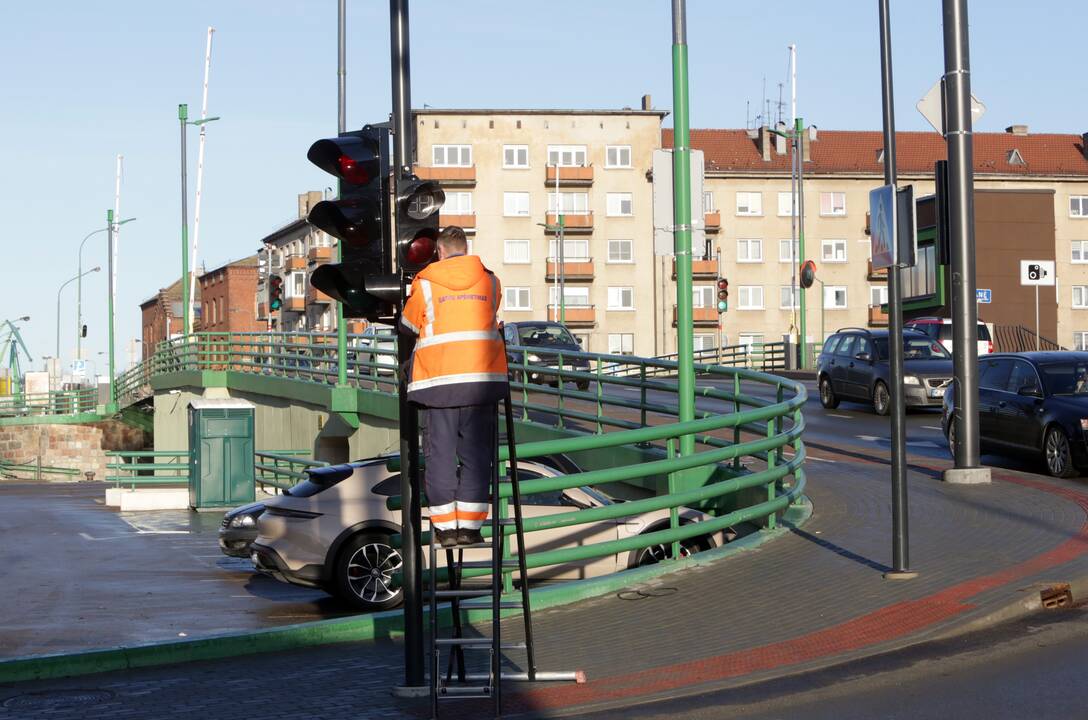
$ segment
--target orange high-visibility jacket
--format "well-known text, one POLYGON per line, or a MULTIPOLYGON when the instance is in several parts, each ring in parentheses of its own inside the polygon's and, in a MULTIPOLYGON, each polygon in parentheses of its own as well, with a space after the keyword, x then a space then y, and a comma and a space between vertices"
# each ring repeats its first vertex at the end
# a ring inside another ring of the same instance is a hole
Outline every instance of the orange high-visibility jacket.
POLYGON ((495 275, 485 268, 476 255, 453 256, 427 266, 415 277, 401 317, 402 330, 419 336, 412 355, 407 391, 409 400, 428 407, 452 407, 496 403, 508 392, 508 371, 503 340, 497 326, 496 315, 501 297, 501 286, 495 275))

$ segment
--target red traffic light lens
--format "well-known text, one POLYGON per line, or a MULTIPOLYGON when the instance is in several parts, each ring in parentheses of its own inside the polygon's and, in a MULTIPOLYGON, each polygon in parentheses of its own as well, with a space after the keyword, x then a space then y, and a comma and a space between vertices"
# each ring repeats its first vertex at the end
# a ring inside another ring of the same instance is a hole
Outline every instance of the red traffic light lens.
POLYGON ((412 240, 408 245, 405 251, 405 259, 409 265, 420 265, 428 263, 433 257, 436 249, 436 244, 434 239, 428 235, 419 235, 412 240))
POLYGON ((354 184, 364 185, 370 182, 370 177, 365 164, 358 162, 353 158, 345 154, 339 157, 337 162, 341 173, 345 180, 354 184))
POLYGON ((727 291, 728 287, 728 281, 724 278, 718 280, 717 285, 719 291, 727 291))

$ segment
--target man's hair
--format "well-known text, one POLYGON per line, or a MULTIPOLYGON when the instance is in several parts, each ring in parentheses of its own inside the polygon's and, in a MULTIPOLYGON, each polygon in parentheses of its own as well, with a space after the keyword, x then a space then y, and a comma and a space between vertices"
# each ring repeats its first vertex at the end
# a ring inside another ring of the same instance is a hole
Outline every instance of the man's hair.
POLYGON ((458 226, 446 226, 440 233, 438 237, 438 244, 447 254, 452 253, 459 253, 463 254, 467 252, 468 246, 466 235, 463 229, 458 226))

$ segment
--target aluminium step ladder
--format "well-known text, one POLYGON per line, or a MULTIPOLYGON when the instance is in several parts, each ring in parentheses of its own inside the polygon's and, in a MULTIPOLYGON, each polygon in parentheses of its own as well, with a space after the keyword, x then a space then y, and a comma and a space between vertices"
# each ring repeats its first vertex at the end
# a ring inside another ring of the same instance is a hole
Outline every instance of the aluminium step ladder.
POLYGON ((495 718, 501 718, 502 702, 501 681, 585 681, 583 672, 541 672, 536 669, 526 562, 523 519, 510 393, 504 399, 509 460, 509 473, 514 518, 500 518, 500 486, 498 454, 498 422, 495 426, 494 445, 496 451, 491 480, 490 538, 479 544, 446 548, 447 589, 439 589, 438 550, 432 525, 429 544, 431 653, 430 676, 432 718, 438 718, 439 703, 446 700, 492 698, 495 718), (465 637, 462 613, 474 609, 491 609, 491 637, 465 637), (503 642, 501 635, 501 614, 503 609, 520 609, 523 617, 525 642, 503 642), (502 650, 525 650, 527 672, 502 672, 502 650), (503 570, 519 570, 520 599, 503 599, 503 570), (463 571, 471 568, 487 568, 491 571, 486 585, 462 585, 463 571), (438 619, 440 601, 449 601, 452 621, 452 637, 441 637, 438 619), (465 653, 488 653, 487 672, 468 672, 465 653), (513 525, 517 543, 516 559, 503 558, 506 529, 513 525), (464 549, 490 548, 491 560, 464 560, 464 549), (448 656, 445 672, 440 672, 443 652, 448 656))

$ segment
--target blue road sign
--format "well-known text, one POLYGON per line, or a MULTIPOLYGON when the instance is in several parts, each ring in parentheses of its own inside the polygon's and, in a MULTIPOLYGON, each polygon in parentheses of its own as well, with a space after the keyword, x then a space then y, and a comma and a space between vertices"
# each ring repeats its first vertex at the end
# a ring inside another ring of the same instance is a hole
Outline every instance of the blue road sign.
POLYGON ((992 302, 992 290, 990 289, 976 288, 976 299, 978 303, 988 304, 992 302))

